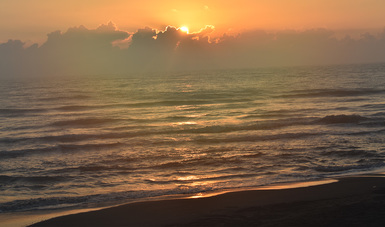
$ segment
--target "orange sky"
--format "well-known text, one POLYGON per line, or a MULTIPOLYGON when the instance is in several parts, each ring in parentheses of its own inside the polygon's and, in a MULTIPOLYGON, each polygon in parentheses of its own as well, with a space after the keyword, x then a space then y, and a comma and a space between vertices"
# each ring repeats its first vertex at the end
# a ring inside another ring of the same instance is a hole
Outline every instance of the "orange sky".
POLYGON ((219 33, 230 31, 238 32, 242 30, 261 29, 268 30, 322 28, 343 30, 366 29, 382 29, 385 25, 385 0, 263 0, 197 0, 191 1, 169 0, 143 0, 139 1, 115 0, 36 0, 32 1, 24 0, 0 0, 0 43, 10 39, 20 39, 25 41, 40 42, 45 40, 47 33, 57 30, 65 31, 70 27, 81 25, 92 28, 109 21, 113 22, 122 30, 133 32, 146 26, 162 29, 167 25, 182 26, 189 26, 191 33, 207 25, 214 25, 219 33))

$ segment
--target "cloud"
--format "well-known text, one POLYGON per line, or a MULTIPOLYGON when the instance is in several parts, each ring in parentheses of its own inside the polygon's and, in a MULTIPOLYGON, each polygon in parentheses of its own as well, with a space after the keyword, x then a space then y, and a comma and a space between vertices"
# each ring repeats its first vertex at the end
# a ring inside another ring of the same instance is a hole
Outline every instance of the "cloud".
POLYGON ((214 27, 209 25, 197 32, 190 33, 188 34, 180 29, 173 26, 167 26, 164 31, 158 31, 154 29, 147 27, 143 29, 139 29, 137 32, 132 35, 132 42, 130 46, 131 49, 140 48, 145 48, 159 50, 159 49, 170 50, 172 51, 179 46, 180 42, 183 42, 187 40, 198 40, 204 37, 208 37, 209 34, 214 31, 214 27))
POLYGON ((335 64, 371 62, 385 62, 385 30, 377 35, 365 33, 358 39, 354 39, 348 36, 342 39, 337 39, 334 31, 323 29, 313 29, 301 31, 287 31, 269 32, 260 30, 248 31, 232 36, 224 34, 219 37, 210 37, 215 29, 213 26, 207 26, 196 32, 188 33, 181 31, 178 27, 168 26, 163 30, 158 30, 148 27, 139 29, 134 33, 129 33, 118 29, 112 22, 90 30, 83 26, 73 27, 64 32, 56 31, 48 34, 46 42, 40 46, 36 44, 26 48, 21 40, 13 40, 0 44, 0 64, 2 76, 29 75, 98 74, 124 74, 129 72, 167 70, 182 70, 216 68, 233 68, 271 66, 335 64), (124 44, 126 48, 119 47, 124 44))
POLYGON ((113 47, 112 42, 118 40, 123 40, 129 37, 128 33, 123 31, 119 31, 114 24, 110 22, 106 25, 102 25, 95 29, 88 29, 83 26, 69 28, 66 32, 56 31, 48 34, 46 42, 39 47, 36 44, 26 49, 22 48, 23 43, 20 41, 8 41, 7 43, 1 44, 0 53, 2 72, 7 72, 3 74, 12 74, 16 75, 21 74, 25 75, 36 74, 75 74, 103 72, 108 72, 110 68, 114 67, 114 57, 119 50, 117 47, 113 47))
POLYGON ((37 55, 37 50, 38 46, 35 44, 25 49, 25 44, 19 40, 9 40, 8 42, 0 44, 0 76, 15 75, 19 75, 24 74, 24 67, 31 68, 30 65, 33 64, 30 60, 37 55))
POLYGON ((348 36, 343 39, 336 39, 334 31, 323 29, 311 29, 303 31, 280 31, 273 33, 269 33, 265 31, 253 31, 245 32, 234 37, 224 36, 219 40, 217 52, 228 56, 220 59, 230 67, 249 67, 272 66, 318 65, 333 64, 367 63, 372 62, 385 62, 385 45, 384 32, 376 36, 372 35, 365 36, 358 39, 353 39, 348 36))
POLYGON ((134 62, 136 67, 131 67, 136 70, 160 70, 183 69, 185 64, 190 63, 194 61, 194 57, 191 52, 199 52, 203 53, 210 50, 202 48, 204 45, 209 46, 211 44, 207 36, 214 30, 214 26, 207 26, 200 31, 188 34, 173 26, 167 26, 164 31, 160 31, 147 27, 143 29, 139 29, 136 33, 132 35, 132 43, 126 51, 131 63, 134 62))

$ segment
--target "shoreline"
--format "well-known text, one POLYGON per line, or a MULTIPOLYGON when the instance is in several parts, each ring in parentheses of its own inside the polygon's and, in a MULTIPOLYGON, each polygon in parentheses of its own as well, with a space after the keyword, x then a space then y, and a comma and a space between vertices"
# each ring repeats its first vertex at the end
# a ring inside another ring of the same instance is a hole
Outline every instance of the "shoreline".
POLYGON ((85 212, 62 216, 36 223, 30 226, 230 226, 234 225, 247 226, 253 225, 268 226, 275 221, 277 226, 289 222, 296 226, 314 225, 321 223, 330 225, 334 221, 346 221, 362 217, 366 223, 368 218, 376 225, 377 221, 385 224, 385 209, 376 209, 385 205, 385 175, 381 173, 369 173, 371 174, 356 175, 334 178, 330 181, 323 184, 298 186, 310 182, 296 182, 285 184, 279 184, 238 191, 232 191, 210 196, 176 198, 136 202, 85 212), (340 216, 334 214, 353 209, 352 205, 356 206, 355 212, 370 213, 370 218, 364 215, 355 215, 351 217, 347 214, 340 216), (313 219, 323 213, 325 217, 315 223, 313 219), (376 213, 380 212, 379 217, 375 218, 371 217, 376 213), (336 210, 328 216, 324 214, 336 210), (276 220, 275 215, 279 216, 281 220, 276 220))
POLYGON ((5 227, 21 227, 28 226, 55 218, 75 214, 83 213, 117 207, 137 203, 184 199, 195 199, 212 197, 235 192, 262 190, 277 190, 293 188, 313 186, 316 185, 326 184, 339 181, 332 178, 324 178, 326 179, 297 181, 293 182, 284 182, 265 185, 260 186, 226 189, 211 192, 207 192, 190 194, 185 194, 165 195, 161 196, 144 198, 130 202, 128 202, 112 205, 105 202, 106 205, 101 205, 96 207, 86 208, 56 208, 53 210, 45 210, 25 211, 10 213, 0 213, 0 226, 5 227))

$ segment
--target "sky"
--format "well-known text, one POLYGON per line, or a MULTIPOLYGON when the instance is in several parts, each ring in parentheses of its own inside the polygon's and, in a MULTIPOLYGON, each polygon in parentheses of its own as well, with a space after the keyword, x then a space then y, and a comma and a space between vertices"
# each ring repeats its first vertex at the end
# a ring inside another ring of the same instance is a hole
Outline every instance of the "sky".
POLYGON ((48 73, 60 71, 64 73, 93 73, 89 70, 98 63, 98 71, 123 73, 127 71, 136 70, 221 68, 228 67, 257 67, 261 66, 377 62, 385 61, 384 53, 385 1, 381 0, 210 0, 197 0, 191 1, 169 0, 160 1, 154 0, 129 1, 125 0, 55 0, 0 0, 0 65, 3 74, 48 73), (182 25, 188 27, 188 33, 181 30, 182 25), (41 61, 50 62, 50 66, 44 65, 41 61))
POLYGON ((159 29, 163 29, 168 25, 179 27, 185 25, 193 31, 197 31, 207 25, 214 25, 218 32, 249 30, 254 29, 274 30, 285 29, 304 29, 323 28, 337 30, 349 30, 382 29, 385 25, 385 1, 381 0, 253 0, 189 0, 185 1, 175 0, 143 0, 139 1, 121 0, 32 0, 0 0, 0 43, 11 39, 29 40, 35 42, 41 42, 46 39, 46 34, 56 30, 65 30, 70 27, 81 25, 92 28, 110 21, 114 22, 120 29, 131 32, 146 26, 159 29))

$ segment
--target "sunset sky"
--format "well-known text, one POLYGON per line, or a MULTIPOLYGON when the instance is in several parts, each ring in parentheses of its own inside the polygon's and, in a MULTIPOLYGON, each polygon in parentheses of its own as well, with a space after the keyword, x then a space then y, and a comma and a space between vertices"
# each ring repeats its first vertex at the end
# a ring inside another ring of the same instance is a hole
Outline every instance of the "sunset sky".
POLYGON ((128 1, 87 0, 83 1, 67 0, 54 1, 48 0, 1 0, 0 5, 0 66, 3 74, 46 74, 61 73, 65 74, 126 73, 131 71, 184 70, 189 69, 246 68, 250 67, 365 63, 385 62, 385 1, 381 0, 279 0, 259 1, 243 0, 231 1, 221 0, 179 1, 175 0, 159 1, 152 0, 128 1))
POLYGON ((298 29, 323 28, 337 30, 363 30, 382 29, 385 25, 385 1, 381 0, 276 0, 220 0, 198 0, 190 1, 168 0, 161 1, 153 0, 130 1, 124 0, 109 1, 105 0, 59 0, 55 1, 47 0, 1 0, 0 5, 0 43, 12 39, 18 39, 26 41, 41 42, 45 40, 47 33, 57 30, 65 30, 70 27, 81 25, 91 28, 97 27, 98 25, 112 21, 122 30, 134 32, 139 28, 147 26, 163 30, 167 25, 178 26, 188 26, 191 31, 197 31, 206 25, 212 25, 216 27, 216 32, 221 33, 231 31, 235 32, 253 29, 275 30, 280 29, 298 29))

